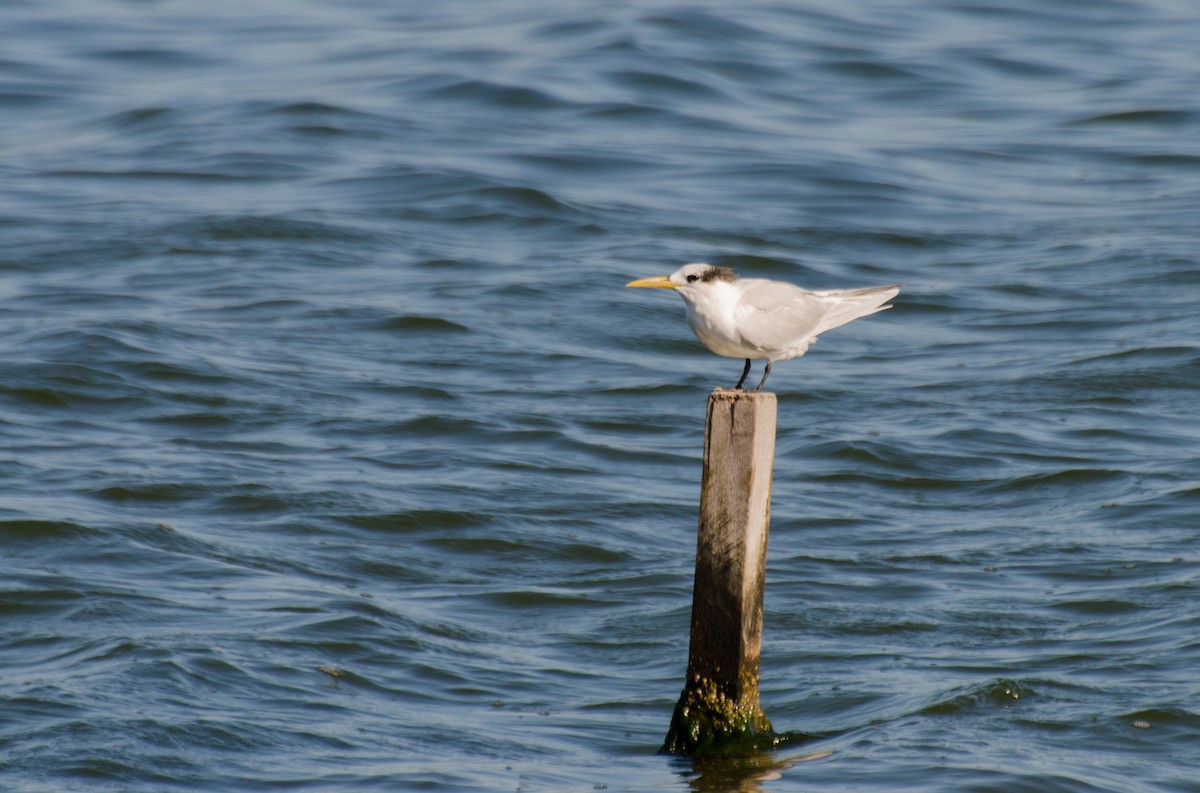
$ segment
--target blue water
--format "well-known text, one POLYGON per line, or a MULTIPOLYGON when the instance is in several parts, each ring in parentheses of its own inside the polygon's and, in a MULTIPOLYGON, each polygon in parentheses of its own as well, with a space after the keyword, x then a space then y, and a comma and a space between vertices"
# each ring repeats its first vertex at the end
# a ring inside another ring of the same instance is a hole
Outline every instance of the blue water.
POLYGON ((1186 0, 947 0, 780 3, 300 2, 0 2, 0 560, 0 789, 22 793, 133 791, 1200 791, 1200 54, 1200 10, 1186 0), (805 357, 777 365, 768 384, 780 397, 762 661, 762 706, 777 728, 810 736, 754 758, 696 761, 657 755, 685 672, 705 395, 736 380, 742 363, 710 355, 689 333, 676 296, 622 285, 699 259, 819 289, 905 283, 894 309, 826 334, 805 357))

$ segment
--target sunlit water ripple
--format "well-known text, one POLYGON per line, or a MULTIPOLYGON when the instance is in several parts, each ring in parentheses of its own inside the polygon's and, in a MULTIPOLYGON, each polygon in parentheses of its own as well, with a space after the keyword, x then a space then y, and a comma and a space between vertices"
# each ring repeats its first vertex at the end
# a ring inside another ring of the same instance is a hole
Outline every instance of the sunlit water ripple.
POLYGON ((389 3, 67 3, 0 4, 0 302, 5 364, 0 371, 0 555, 0 787, 7 791, 508 790, 1200 791, 1200 453, 1200 361, 1196 299, 1200 283, 1200 13, 1170 0, 774 4, 448 2, 400 9, 389 3), (826 335, 807 357, 778 365, 770 383, 780 398, 762 667, 764 708, 778 729, 809 737, 753 759, 695 761, 657 755, 685 667, 705 394, 736 379, 741 364, 706 353, 687 331, 676 297, 621 286, 696 259, 819 288, 905 283, 895 309, 826 335))

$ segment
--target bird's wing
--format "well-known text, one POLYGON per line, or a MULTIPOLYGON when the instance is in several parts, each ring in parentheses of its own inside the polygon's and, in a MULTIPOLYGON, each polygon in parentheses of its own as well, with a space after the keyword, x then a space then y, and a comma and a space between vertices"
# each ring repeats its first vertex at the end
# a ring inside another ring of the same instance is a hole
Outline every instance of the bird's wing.
POLYGON ((900 291, 898 286, 876 287, 864 289, 811 292, 791 284, 763 279, 745 279, 745 287, 735 311, 746 342, 763 350, 782 350, 804 346, 816 336, 858 318, 890 307, 883 304, 900 291))
POLYGON ((743 279, 744 291, 735 308, 735 317, 745 343, 763 350, 784 350, 802 342, 819 332, 821 319, 827 310, 821 296, 787 283, 760 279, 743 279))

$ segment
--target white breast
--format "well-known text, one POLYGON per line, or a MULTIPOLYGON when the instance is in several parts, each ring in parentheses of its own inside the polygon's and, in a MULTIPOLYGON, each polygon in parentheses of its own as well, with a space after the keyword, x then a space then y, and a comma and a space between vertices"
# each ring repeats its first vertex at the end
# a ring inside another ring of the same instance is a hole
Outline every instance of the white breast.
POLYGON ((688 323, 697 337, 710 351, 723 356, 741 358, 755 358, 766 357, 766 351, 749 343, 738 331, 736 312, 740 291, 735 285, 717 281, 702 290, 678 290, 686 303, 688 323))

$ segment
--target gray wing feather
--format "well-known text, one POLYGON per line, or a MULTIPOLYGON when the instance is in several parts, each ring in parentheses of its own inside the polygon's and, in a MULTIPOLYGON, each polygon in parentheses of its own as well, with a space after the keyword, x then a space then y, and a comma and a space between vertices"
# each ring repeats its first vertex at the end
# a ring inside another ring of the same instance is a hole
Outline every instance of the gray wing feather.
POLYGON ((748 343, 763 349, 782 349, 803 344, 817 335, 858 318, 891 307, 883 304, 898 293, 899 285, 853 290, 838 290, 811 292, 787 283, 758 279, 746 279, 746 289, 735 311, 744 328, 743 336, 748 343))

